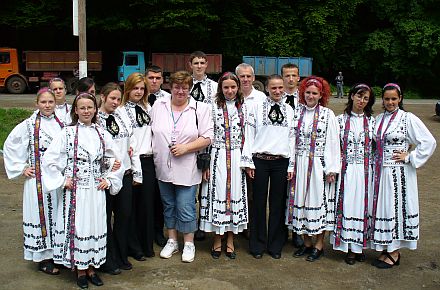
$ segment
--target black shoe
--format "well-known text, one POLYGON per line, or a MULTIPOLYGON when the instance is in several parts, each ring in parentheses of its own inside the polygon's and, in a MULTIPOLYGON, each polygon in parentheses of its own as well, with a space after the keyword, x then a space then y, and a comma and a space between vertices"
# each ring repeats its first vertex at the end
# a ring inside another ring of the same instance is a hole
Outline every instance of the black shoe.
POLYGON ((398 253, 398 259, 396 260, 394 260, 392 256, 388 253, 386 253, 387 258, 393 263, 391 264, 389 264, 384 261, 379 260, 376 264, 375 266, 380 269, 388 269, 393 267, 396 266, 400 265, 400 253, 398 253))
POLYGON ((88 288, 88 284, 87 277, 86 275, 82 275, 77 277, 77 284, 81 289, 85 289, 88 288))
POLYGON ((366 257, 364 253, 359 253, 361 254, 355 254, 355 259, 359 262, 364 262, 366 259, 366 257))
POLYGON ((146 258, 143 254, 139 253, 137 254, 132 255, 133 258, 138 261, 146 261, 146 258))
POLYGON ((102 280, 101 281, 100 277, 95 273, 89 276, 87 276, 87 277, 93 285, 98 286, 102 286, 104 284, 102 280))
POLYGON ((211 255, 213 259, 219 259, 221 255, 221 246, 220 246, 216 248, 213 247, 211 250, 211 255))
POLYGON ((163 247, 166 245, 167 241, 168 240, 164 237, 163 232, 157 232, 155 235, 155 242, 158 246, 163 247))
POLYGON ((256 259, 262 259, 263 255, 262 253, 252 253, 252 256, 256 259))
POLYGON ((131 263, 127 261, 128 262, 125 262, 121 265, 119 267, 120 269, 125 270, 131 270, 133 266, 132 265, 131 263))
POLYGON ((312 262, 317 261, 315 260, 321 259, 319 258, 323 255, 324 251, 323 249, 320 250, 316 248, 315 247, 312 251, 312 252, 306 259, 307 261, 312 262))
POLYGON ((281 258, 281 254, 279 253, 269 253, 272 258, 275 259, 280 259, 281 258))
POLYGON ((300 235, 299 235, 296 233, 292 232, 292 245, 296 248, 302 248, 300 247, 304 246, 304 242, 300 235))
POLYGON ((298 250, 293 253, 293 257, 299 257, 297 258, 304 256, 305 254, 309 254, 312 253, 312 252, 314 248, 313 247, 309 247, 303 246, 298 249, 298 250))
POLYGON ((346 255, 344 259, 345 262, 349 265, 354 265, 356 262, 356 254, 353 253, 349 251, 346 255))
POLYGON ((194 239, 197 241, 201 241, 205 240, 205 232, 200 230, 197 230, 194 235, 194 239))
POLYGON ((150 258, 155 257, 155 252, 153 251, 150 252, 145 254, 145 257, 150 258))
POLYGON ((231 259, 235 259, 236 258, 236 254, 235 249, 232 248, 228 246, 227 247, 225 255, 229 258, 231 259), (228 252, 228 249, 233 251, 229 252, 228 252))
POLYGON ((101 268, 103 269, 99 268, 101 269, 96 269, 99 270, 105 273, 112 275, 118 275, 122 273, 121 269, 117 268, 101 268))

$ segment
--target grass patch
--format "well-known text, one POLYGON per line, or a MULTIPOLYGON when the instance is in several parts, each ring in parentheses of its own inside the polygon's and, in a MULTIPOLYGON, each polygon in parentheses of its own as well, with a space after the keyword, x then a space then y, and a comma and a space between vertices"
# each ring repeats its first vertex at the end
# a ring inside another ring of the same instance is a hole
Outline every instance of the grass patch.
POLYGON ((3 145, 7 137, 14 127, 21 122, 26 119, 31 115, 33 111, 24 109, 14 108, 6 109, 0 108, 0 148, 3 149, 3 145))

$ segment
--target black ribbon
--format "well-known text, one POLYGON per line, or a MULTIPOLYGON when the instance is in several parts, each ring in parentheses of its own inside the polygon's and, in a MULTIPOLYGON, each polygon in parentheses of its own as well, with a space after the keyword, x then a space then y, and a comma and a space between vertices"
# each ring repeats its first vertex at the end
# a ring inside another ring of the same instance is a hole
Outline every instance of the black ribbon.
POLYGON ((284 117, 278 104, 273 104, 269 112, 268 118, 274 123, 282 124, 284 117))
POLYGON ((293 95, 286 94, 286 99, 285 103, 291 106, 293 110, 294 108, 295 110, 295 96, 293 95))
POLYGON ((201 82, 199 82, 195 84, 190 94, 196 101, 200 101, 203 102, 205 98, 204 94, 201 88, 201 82))
POLYGON ((138 105, 135 106, 136 116, 136 120, 139 126, 141 126, 141 127, 145 124, 147 124, 147 126, 150 122, 150 118, 148 114, 138 105))
POLYGON ((157 99, 156 95, 152 93, 152 94, 149 95, 148 100, 149 103, 152 107, 154 103, 157 99))
POLYGON ((109 133, 113 136, 114 136, 118 135, 119 131, 119 126, 115 120, 115 118, 113 115, 109 115, 107 119, 106 120, 106 128, 109 133))

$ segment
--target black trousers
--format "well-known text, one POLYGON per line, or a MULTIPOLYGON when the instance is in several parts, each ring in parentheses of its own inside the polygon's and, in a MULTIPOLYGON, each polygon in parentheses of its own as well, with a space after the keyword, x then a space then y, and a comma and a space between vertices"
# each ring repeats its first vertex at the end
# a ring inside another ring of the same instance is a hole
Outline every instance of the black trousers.
POLYGON ((251 254, 262 254, 266 249, 269 254, 281 254, 282 249, 286 239, 285 215, 286 203, 287 175, 288 159, 284 158, 275 160, 263 160, 254 157, 253 159, 255 166, 255 174, 253 182, 253 208, 251 224, 251 228, 249 245, 251 254), (266 224, 266 212, 269 180, 270 180, 269 199, 269 218, 268 227, 266 224))
POLYGON ((132 183, 133 179, 132 174, 128 174, 123 177, 123 185, 120 191, 115 195, 111 195, 107 189, 106 192, 106 202, 107 224, 107 245, 106 262, 104 266, 110 270, 117 268, 123 264, 128 264, 128 243, 130 223, 132 212, 132 183), (113 227, 112 224, 112 213, 113 215, 113 227))
POLYGON ((147 157, 145 158, 140 158, 141 162, 143 181, 141 185, 133 186, 133 221, 131 225, 131 233, 130 235, 134 242, 138 240, 140 245, 141 253, 137 250, 136 245, 130 246, 129 255, 135 255, 142 254, 148 257, 154 256, 153 243, 155 235, 154 226, 154 198, 156 194, 156 177, 153 157, 147 157))
POLYGON ((159 187, 158 185, 158 181, 156 178, 155 185, 154 208, 154 227, 155 233, 161 233, 163 236, 164 226, 163 205, 161 200, 159 187))

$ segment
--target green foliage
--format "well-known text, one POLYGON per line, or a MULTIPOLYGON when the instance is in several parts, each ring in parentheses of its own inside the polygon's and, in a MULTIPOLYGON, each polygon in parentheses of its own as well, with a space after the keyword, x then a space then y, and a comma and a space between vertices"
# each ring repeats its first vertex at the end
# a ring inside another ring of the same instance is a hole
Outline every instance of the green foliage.
MULTIPOLYGON (((437 85, 440 72, 440 7, 437 0, 300 0, 294 1, 264 0, 134 0, 127 2, 108 0, 104 5, 102 1, 87 1, 87 25, 95 35, 100 36, 100 32, 106 32, 106 37, 114 39, 114 45, 121 50, 135 48, 147 51, 188 52, 198 49, 213 53, 223 53, 224 70, 232 70, 244 55, 291 56, 305 56, 314 58, 313 72, 332 80, 337 71, 343 71, 347 85, 361 81, 380 86, 389 81, 396 81, 407 89, 420 91, 426 96, 432 86, 437 85)), ((4 0, 0 8, 0 22, 3 26, 28 32, 36 28, 53 27, 71 31, 71 1, 66 3, 53 0, 4 0)), ((92 40, 99 49, 100 39, 92 40)))
POLYGON ((4 142, 9 134, 15 126, 27 118, 32 114, 32 111, 28 110, 15 108, 7 109, 0 108, 0 148, 4 149, 3 148, 3 146, 4 142))

